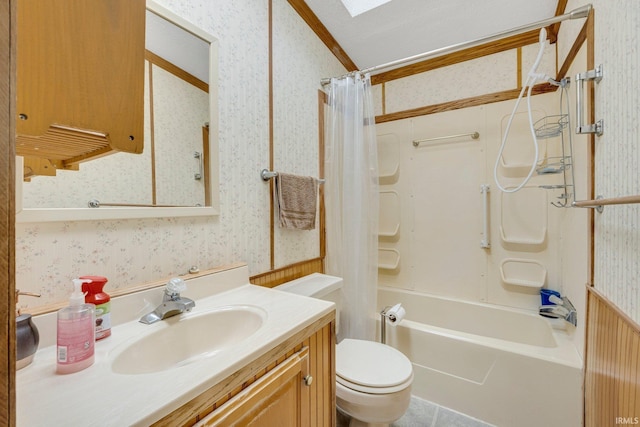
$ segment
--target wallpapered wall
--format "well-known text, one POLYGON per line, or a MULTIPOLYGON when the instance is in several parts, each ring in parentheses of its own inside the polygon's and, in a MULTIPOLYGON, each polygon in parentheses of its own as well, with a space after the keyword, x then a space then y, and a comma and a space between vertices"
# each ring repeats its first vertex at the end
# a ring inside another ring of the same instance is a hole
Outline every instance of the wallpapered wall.
MULTIPOLYGON (((605 126, 604 134, 595 140, 595 193, 608 198, 640 194, 640 148, 639 144, 640 124, 640 91, 637 86, 640 79, 640 34, 638 30, 640 19, 640 3, 632 0, 624 0, 613 3, 602 0, 595 0, 593 4, 596 12, 595 29, 595 65, 603 64, 604 78, 595 88, 595 110, 596 120, 603 119, 605 126)), ((602 214, 595 214, 595 260, 594 285, 636 322, 640 323, 640 216, 640 205, 607 206, 602 214)))
MULTIPOLYGON (((185 272, 194 264, 203 269, 238 261, 248 262, 250 274, 269 271, 270 265, 269 186, 260 179, 259 172, 269 164, 269 0, 161 0, 157 2, 219 39, 219 101, 220 216, 214 217, 58 222, 31 224, 16 224, 16 285, 18 289, 43 293, 40 299, 22 299, 21 305, 32 307, 65 300, 71 290, 70 279, 82 275, 105 275, 109 280, 106 290, 121 289, 185 272)), ((318 176, 317 93, 320 78, 342 74, 345 70, 285 0, 272 0, 274 39, 274 123, 275 169, 301 174, 318 176)), ((276 230, 276 267, 318 256, 317 231, 282 233, 276 230)))

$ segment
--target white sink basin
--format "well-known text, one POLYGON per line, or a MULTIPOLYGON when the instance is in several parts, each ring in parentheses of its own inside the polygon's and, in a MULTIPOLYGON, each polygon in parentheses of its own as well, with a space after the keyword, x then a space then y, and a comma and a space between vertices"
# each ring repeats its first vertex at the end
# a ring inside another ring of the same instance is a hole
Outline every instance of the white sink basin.
POLYGON ((259 307, 243 305, 221 307, 201 313, 193 312, 186 315, 169 318, 148 327, 154 330, 132 341, 128 341, 117 348, 110 354, 112 371, 121 374, 141 374, 158 372, 186 365, 215 355, 253 335, 263 325, 267 313, 259 307))

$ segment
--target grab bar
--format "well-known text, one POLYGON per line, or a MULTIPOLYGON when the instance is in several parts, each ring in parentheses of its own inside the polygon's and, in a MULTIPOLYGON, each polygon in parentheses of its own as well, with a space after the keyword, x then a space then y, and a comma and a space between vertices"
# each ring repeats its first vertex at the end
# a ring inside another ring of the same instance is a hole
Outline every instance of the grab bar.
POLYGON ((196 180, 200 180, 202 179, 203 171, 203 156, 201 152, 194 151, 194 158, 199 159, 199 173, 195 173, 194 175, 194 179, 196 180))
POLYGON ((603 119, 599 120, 595 124, 583 125, 584 105, 584 98, 583 94, 584 88, 584 80, 593 80, 597 83, 599 83, 603 76, 603 66, 601 64, 593 70, 582 73, 578 73, 576 76, 576 109, 577 121, 576 134, 587 134, 594 133, 598 136, 603 135, 603 119))
POLYGON ((473 139, 478 139, 480 135, 477 131, 476 132, 463 134, 459 134, 439 137, 427 138, 428 139, 414 140, 413 143, 414 147, 419 147, 420 143, 427 142, 436 141, 440 140, 451 139, 470 136, 473 139))
POLYGON ((486 184, 481 184, 481 191, 483 198, 483 236, 480 243, 481 248, 487 248, 487 249, 491 247, 489 239, 489 203, 489 199, 490 185, 486 184))
POLYGON ((588 208, 594 208, 600 213, 602 213, 605 205, 637 204, 640 203, 640 195, 636 195, 632 196, 626 196, 614 198, 610 198, 606 199, 600 196, 594 200, 574 201, 571 205, 575 207, 588 208))

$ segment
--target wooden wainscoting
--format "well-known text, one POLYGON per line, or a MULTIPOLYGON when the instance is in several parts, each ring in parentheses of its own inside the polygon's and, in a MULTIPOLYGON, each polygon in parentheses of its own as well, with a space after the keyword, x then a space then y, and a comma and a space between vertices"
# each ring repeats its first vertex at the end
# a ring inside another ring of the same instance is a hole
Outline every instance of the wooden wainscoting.
POLYGON ((314 272, 323 273, 324 271, 322 258, 316 258, 307 260, 267 272, 250 277, 250 283, 271 288, 286 282, 314 273, 314 272))
POLYGON ((595 427, 625 425, 635 425, 640 423, 640 326, 629 318, 592 287, 588 287, 587 306, 587 327, 585 359, 585 427, 595 427))

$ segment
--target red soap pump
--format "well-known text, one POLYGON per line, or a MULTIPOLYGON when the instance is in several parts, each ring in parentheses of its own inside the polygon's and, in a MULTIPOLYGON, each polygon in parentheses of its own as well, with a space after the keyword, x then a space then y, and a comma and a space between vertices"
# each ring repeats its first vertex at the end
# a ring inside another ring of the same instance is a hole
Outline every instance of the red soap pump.
POLYGON ((108 280, 106 277, 98 276, 83 276, 78 279, 91 281, 82 284, 82 292, 85 293, 85 303, 90 303, 96 305, 95 316, 95 337, 96 341, 107 337, 111 335, 110 302, 110 296, 102 290, 108 280))

